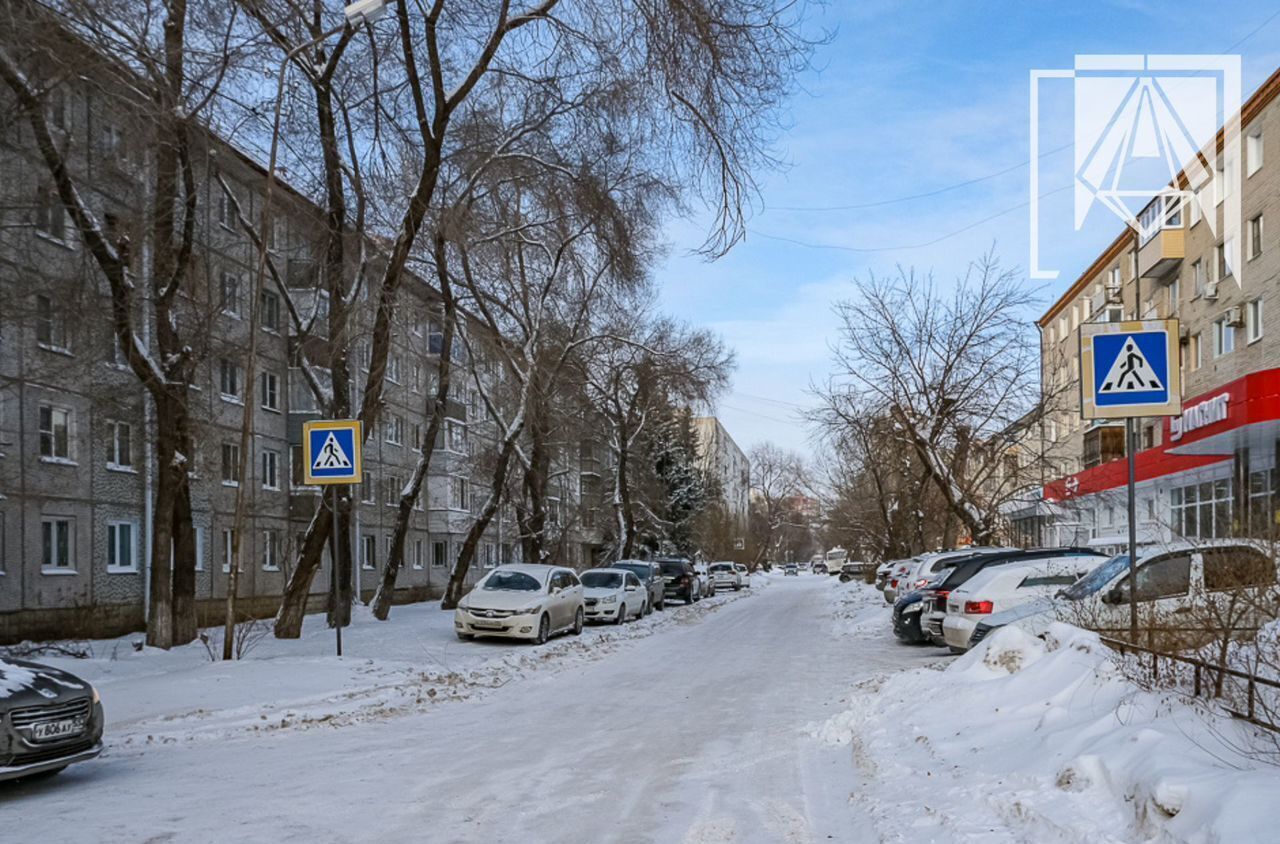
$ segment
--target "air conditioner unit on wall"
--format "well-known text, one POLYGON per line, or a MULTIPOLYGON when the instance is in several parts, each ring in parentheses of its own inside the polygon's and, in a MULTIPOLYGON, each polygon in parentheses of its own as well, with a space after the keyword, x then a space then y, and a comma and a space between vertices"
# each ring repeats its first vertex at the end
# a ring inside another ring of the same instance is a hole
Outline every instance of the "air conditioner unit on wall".
POLYGON ((1207 300, 1216 300, 1218 297, 1218 286, 1217 282, 1210 282, 1205 285, 1203 297, 1207 300))
POLYGON ((1236 327, 1244 326, 1244 318, 1242 308, 1238 306, 1233 306, 1228 309, 1226 313, 1226 321, 1229 326, 1236 327))

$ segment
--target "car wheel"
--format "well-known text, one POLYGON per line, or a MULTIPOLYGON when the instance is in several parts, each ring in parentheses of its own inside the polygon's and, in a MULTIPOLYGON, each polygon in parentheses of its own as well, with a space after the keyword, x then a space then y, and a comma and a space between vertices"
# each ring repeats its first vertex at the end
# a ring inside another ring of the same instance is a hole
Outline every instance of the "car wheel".
POLYGON ((642 611, 642 616, 647 616, 653 613, 653 607, 646 601, 643 606, 642 611))
POLYGON ((540 619, 538 630, 534 643, 540 645, 546 643, 550 636, 550 623, 549 616, 544 613, 540 619))
POLYGON ((575 621, 572 630, 573 635, 577 636, 581 634, 584 628, 585 622, 584 611, 582 608, 578 608, 575 615, 575 621))
POLYGON ((658 602, 657 607, 656 607, 658 611, 665 611, 665 594, 658 602))
POLYGON ((735 585, 734 587, 734 591, 740 591, 741 587, 742 589, 741 585, 735 585))
POLYGON ((626 621, 628 610, 626 602, 624 600, 620 607, 614 622, 615 625, 622 625, 626 621))
POLYGON ((469 641, 474 638, 473 634, 466 633, 462 632, 456 632, 457 638, 463 641, 469 641))

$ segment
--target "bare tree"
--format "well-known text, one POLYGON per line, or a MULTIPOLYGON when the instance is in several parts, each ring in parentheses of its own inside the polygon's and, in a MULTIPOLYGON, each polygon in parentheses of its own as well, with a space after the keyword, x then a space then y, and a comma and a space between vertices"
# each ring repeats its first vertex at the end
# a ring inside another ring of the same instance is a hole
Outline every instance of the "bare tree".
POLYGON ((1028 318, 1035 297, 1013 270, 1004 270, 990 254, 972 264, 954 284, 944 288, 931 277, 904 270, 892 278, 869 277, 856 283, 856 297, 835 304, 841 323, 839 338, 833 350, 835 371, 819 394, 823 397, 825 424, 838 436, 858 438, 870 419, 886 420, 898 448, 913 451, 923 472, 938 489, 948 510, 976 544, 991 541, 999 528, 1000 507, 1036 477, 1035 460, 1021 460, 1018 471, 1010 471, 1009 450, 1027 446, 1020 421, 1038 405, 1038 350, 1028 318))
POLYGON ((802 528, 807 531, 809 526, 800 522, 803 516, 797 509, 797 499, 809 491, 808 469, 804 457, 797 452, 784 449, 767 442, 751 447, 747 456, 750 464, 751 492, 751 513, 750 524, 753 543, 755 547, 753 565, 759 565, 774 548, 777 541, 788 528, 802 528))

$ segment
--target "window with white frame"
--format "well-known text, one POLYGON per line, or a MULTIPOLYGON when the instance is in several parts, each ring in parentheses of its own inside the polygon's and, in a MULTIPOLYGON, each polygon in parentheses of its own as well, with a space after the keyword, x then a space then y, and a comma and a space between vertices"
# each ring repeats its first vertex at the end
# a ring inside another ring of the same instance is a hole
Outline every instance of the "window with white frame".
POLYGON ((425 542, 421 539, 415 539, 412 562, 412 568, 415 570, 423 570, 425 563, 425 542))
POLYGON ((107 468, 116 469, 132 470, 134 465, 132 450, 132 426, 128 423, 109 420, 107 424, 108 439, 107 468))
POLYGON ((370 571, 376 570, 377 562, 377 547, 376 536, 369 534, 363 535, 361 563, 361 569, 370 571))
POLYGON ((1193 227, 1203 219, 1203 211, 1201 205, 1200 191, 1197 188, 1193 193, 1189 200, 1190 210, 1189 209, 1190 225, 1193 227))
POLYGON ((467 445, 468 441, 466 425, 456 420, 446 420, 446 431, 448 447, 451 451, 462 453, 467 453, 468 448, 467 445))
POLYGON ((385 438, 388 443, 400 446, 403 442, 404 428, 404 421, 403 417, 397 414, 388 414, 384 422, 385 430, 385 438))
POLYGON ((396 475, 388 475, 384 480, 384 502, 389 506, 394 506, 398 505, 401 492, 404 486, 402 477, 396 475))
POLYGON ((412 365, 411 376, 411 390, 415 393, 422 393, 423 371, 421 364, 416 363, 412 365))
POLYGON ((238 318, 242 315, 241 296, 241 282, 239 276, 224 270, 221 274, 221 287, 220 308, 224 313, 238 318))
POLYGON ((75 562, 74 533, 74 520, 67 517, 44 517, 41 522, 42 548, 42 570, 48 573, 74 572, 76 568, 75 562))
POLYGON ((48 296, 38 295, 36 299, 36 338, 39 346, 46 349, 63 352, 69 351, 69 345, 66 319, 63 309, 56 307, 48 296))
POLYGON ((467 510, 467 479, 463 477, 451 477, 449 485, 449 504, 451 509, 460 510, 467 510))
POLYGON ((1205 291, 1207 282, 1204 259, 1197 259, 1192 264, 1193 292, 1193 297, 1198 297, 1203 295, 1205 291))
POLYGON ((400 355, 396 353, 392 353, 388 355, 387 368, 387 379, 393 383, 399 384, 400 382, 402 367, 402 360, 400 355))
POLYGON ((1217 204, 1221 204, 1224 200, 1234 194, 1237 171, 1236 161, 1231 156, 1223 155, 1220 160, 1217 173, 1218 179, 1216 195, 1217 199, 1217 204))
POLYGON ((423 429, 421 423, 414 422, 412 426, 411 431, 412 436, 411 445, 414 450, 420 451, 421 449, 423 434, 423 429))
POLYGON ((1251 176, 1258 172, 1264 163, 1264 154, 1263 133, 1261 129, 1250 131, 1246 138, 1245 150, 1246 158, 1246 176, 1251 176))
POLYGON ((273 372, 265 371, 260 376, 260 401, 263 408, 270 411, 279 411, 279 376, 273 372))
POLYGON ((194 534, 195 556, 195 571, 200 572, 204 571, 205 552, 206 546, 205 537, 206 535, 204 527, 196 526, 193 530, 194 534))
POLYGON ((50 405, 40 405, 39 410, 39 428, 40 454, 43 459, 57 461, 69 461, 73 459, 71 430, 73 422, 72 412, 67 409, 50 405))
POLYGON ((218 222, 229 228, 233 226, 235 222, 235 215, 234 206, 230 193, 220 185, 216 191, 217 199, 216 207, 218 222))
POLYGON ((138 569, 138 529, 136 523, 125 521, 109 521, 107 525, 107 570, 111 573, 136 573, 138 569))
POLYGON ((1261 255, 1263 246, 1263 215, 1259 214, 1249 220, 1247 230, 1247 259, 1252 260, 1261 255))
POLYGON ((1216 266, 1217 275, 1215 281, 1221 281, 1233 275, 1235 255, 1234 250, 1234 238, 1229 238, 1215 248, 1216 266))
POLYGON ((221 480, 223 485, 237 486, 240 479, 240 448, 237 443, 229 442, 224 442, 221 447, 221 480))
POLYGON ((447 563, 447 543, 438 541, 432 543, 432 557, 431 564, 433 568, 444 568, 447 563))
POLYGON ((232 565, 235 560, 235 533, 234 529, 228 528, 224 528, 222 532, 222 573, 230 573, 232 565))
POLYGON ((279 531, 275 529, 263 529, 262 534, 263 543, 262 552, 262 570, 267 571, 279 571, 280 550, 279 531))
POLYGON ((1234 350, 1235 336, 1235 328, 1230 324, 1228 316, 1224 315, 1213 322, 1214 352, 1214 357, 1218 358, 1229 354, 1234 350))
POLYGON ((272 291, 264 290, 261 295, 260 302, 260 323, 263 329, 274 332, 280 329, 280 298, 278 294, 272 291))
POLYGON ((1202 364, 1202 333, 1198 332, 1190 337, 1188 358, 1189 360, 1189 368, 1193 371, 1198 370, 1202 364))
POLYGON ((1252 343, 1262 338, 1263 334, 1263 301, 1260 297, 1248 302, 1245 307, 1247 343, 1252 343))
POLYGON ((272 450, 266 449, 261 452, 261 476, 263 489, 279 490, 279 452, 272 450))
POLYGON ((1228 536, 1231 528, 1233 506, 1230 481, 1221 479, 1170 489, 1172 527, 1175 534, 1185 538, 1215 538, 1228 536))
POLYGON ((219 358, 219 387, 222 398, 229 401, 237 402, 241 401, 241 383, 243 378, 241 366, 237 362, 224 358, 219 358))

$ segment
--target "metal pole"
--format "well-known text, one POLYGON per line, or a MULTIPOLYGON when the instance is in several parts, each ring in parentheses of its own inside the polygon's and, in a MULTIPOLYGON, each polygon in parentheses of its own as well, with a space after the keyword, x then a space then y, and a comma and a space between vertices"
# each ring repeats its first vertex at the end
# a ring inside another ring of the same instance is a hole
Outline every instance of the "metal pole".
POLYGON ((342 626, 338 609, 338 573, 337 569, 338 553, 338 532, 340 528, 340 522, 337 516, 337 488, 333 485, 328 485, 325 490, 326 503, 333 515, 331 522, 329 536, 330 558, 330 605, 333 614, 336 642, 336 656, 342 656, 342 626))
POLYGON ((1136 520, 1136 448, 1137 442, 1135 418, 1129 416, 1126 420, 1126 447, 1128 472, 1127 491, 1129 578, 1130 627, 1131 641, 1137 642, 1138 619, 1136 595, 1137 585, 1136 547, 1137 543, 1136 520))

